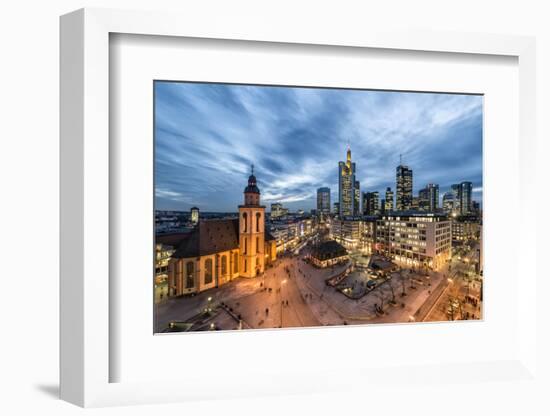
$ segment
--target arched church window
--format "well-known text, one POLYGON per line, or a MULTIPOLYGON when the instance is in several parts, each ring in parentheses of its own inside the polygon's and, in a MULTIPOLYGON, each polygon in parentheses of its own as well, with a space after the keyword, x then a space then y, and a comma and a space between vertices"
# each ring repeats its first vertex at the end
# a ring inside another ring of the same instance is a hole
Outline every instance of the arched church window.
POLYGON ((243 232, 247 233, 247 213, 245 213, 247 212, 243 213, 243 232))
POLYGON ((211 260, 210 258, 205 261, 205 284, 209 284, 212 283, 213 279, 213 265, 212 258, 211 260))
POLYGON ((221 259, 221 272, 222 276, 225 276, 227 273, 227 258, 224 254, 221 259))
POLYGON ((256 232, 259 232, 260 230, 260 223, 261 215, 260 213, 256 213, 256 232))
POLYGON ((186 288, 193 288, 194 286, 194 263, 189 261, 186 265, 186 288))

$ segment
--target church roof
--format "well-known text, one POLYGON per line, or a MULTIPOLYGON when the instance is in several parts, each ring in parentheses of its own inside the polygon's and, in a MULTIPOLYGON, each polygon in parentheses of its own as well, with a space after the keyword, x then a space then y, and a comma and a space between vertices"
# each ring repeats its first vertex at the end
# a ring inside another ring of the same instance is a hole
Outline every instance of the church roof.
POLYGON ((190 230, 186 232, 179 232, 173 233, 157 234, 155 239, 157 244, 162 244, 170 246, 175 247, 179 246, 183 240, 188 239, 191 234, 190 230))
POLYGON ((204 220, 200 221, 189 237, 181 242, 181 243, 172 257, 179 258, 195 257, 207 255, 238 248, 239 244, 238 233, 238 219, 212 219, 210 220, 204 220))
MULTIPOLYGON (((182 239, 173 256, 175 258, 186 258, 203 256, 239 248, 239 218, 233 219, 217 219, 201 220, 195 228, 190 232, 186 238, 182 239)), ((266 228, 264 236, 266 241, 276 240, 266 228)))

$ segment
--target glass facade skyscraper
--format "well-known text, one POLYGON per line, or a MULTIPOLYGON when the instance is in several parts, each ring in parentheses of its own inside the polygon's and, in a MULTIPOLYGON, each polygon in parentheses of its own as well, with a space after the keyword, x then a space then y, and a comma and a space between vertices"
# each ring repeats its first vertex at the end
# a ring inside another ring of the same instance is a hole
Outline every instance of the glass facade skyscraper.
POLYGON ((356 211, 355 182, 356 184, 355 175, 355 163, 352 163, 351 158, 351 151, 348 147, 346 162, 340 161, 338 166, 339 174, 339 217, 353 216, 356 211))
POLYGON ((330 214, 331 201, 330 200, 330 188, 326 187, 322 187, 317 189, 317 212, 320 214, 330 214))
POLYGON ((403 211, 412 209, 413 195, 413 171, 406 166, 400 164, 396 169, 396 211, 403 211))

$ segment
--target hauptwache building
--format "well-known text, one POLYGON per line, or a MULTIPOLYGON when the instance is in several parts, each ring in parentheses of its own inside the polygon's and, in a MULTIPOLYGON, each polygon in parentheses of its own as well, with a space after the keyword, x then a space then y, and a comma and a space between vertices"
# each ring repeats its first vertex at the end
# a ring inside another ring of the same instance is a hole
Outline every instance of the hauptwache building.
POLYGON ((239 219, 222 219, 200 220, 196 226, 178 245, 170 261, 168 271, 170 290, 170 295, 175 296, 196 293, 222 285, 238 277, 253 278, 263 273, 266 267, 276 259, 276 241, 265 228, 265 206, 260 206, 260 193, 253 171, 248 180, 248 185, 244 191, 244 204, 239 206, 239 219))

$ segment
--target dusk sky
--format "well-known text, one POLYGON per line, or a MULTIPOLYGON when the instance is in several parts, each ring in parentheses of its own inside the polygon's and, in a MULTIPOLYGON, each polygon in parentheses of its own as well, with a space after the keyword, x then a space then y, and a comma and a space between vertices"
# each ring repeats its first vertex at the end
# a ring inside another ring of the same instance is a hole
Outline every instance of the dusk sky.
POLYGON ((271 203, 280 202, 291 210, 315 208, 317 187, 328 186, 331 190, 331 204, 338 201, 338 161, 345 160, 348 143, 351 147, 352 161, 356 163, 356 179, 360 181, 361 191, 380 191, 380 199, 388 185, 395 193, 395 171, 401 153, 405 165, 412 169, 414 195, 428 183, 440 184, 440 199, 453 183, 472 181, 474 190, 473 200, 482 201, 482 97, 473 95, 390 92, 358 90, 275 87, 169 82, 156 81, 155 86, 155 175, 156 209, 185 210, 195 205, 202 211, 235 212, 243 200, 243 192, 253 163, 261 194, 261 200, 268 210, 271 203))

